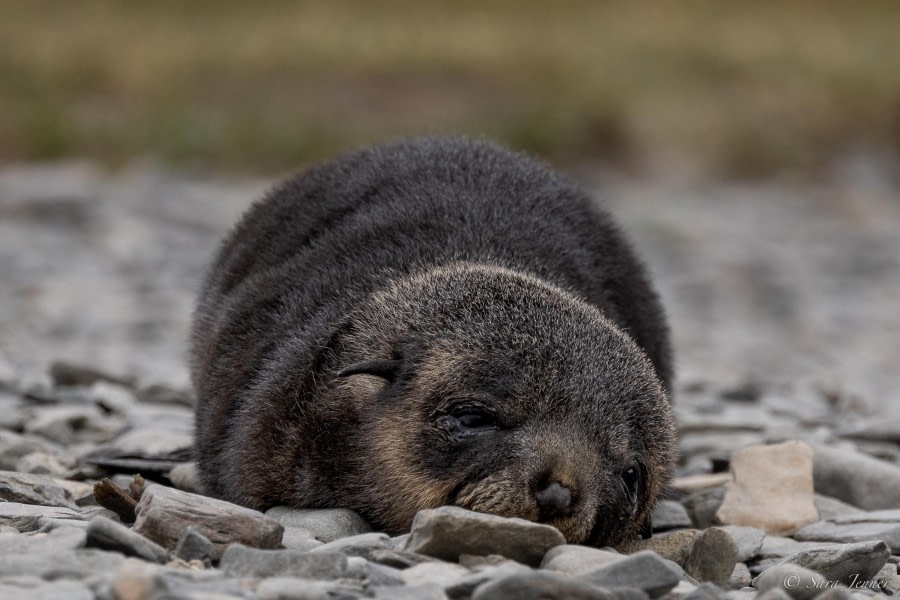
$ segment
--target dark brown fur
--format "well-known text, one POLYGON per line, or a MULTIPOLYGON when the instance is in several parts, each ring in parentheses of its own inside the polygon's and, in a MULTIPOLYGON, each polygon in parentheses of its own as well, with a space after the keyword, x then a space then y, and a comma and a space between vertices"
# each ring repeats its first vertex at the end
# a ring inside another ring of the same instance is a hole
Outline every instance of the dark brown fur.
POLYGON ((250 209, 222 246, 201 293, 193 327, 193 378, 198 397, 196 432, 197 458, 207 492, 257 509, 277 505, 354 507, 378 527, 395 534, 407 529, 417 510, 450 503, 485 512, 550 522, 572 542, 610 544, 635 534, 647 519, 661 488, 671 474, 676 449, 667 392, 672 382, 668 338, 661 309, 640 264, 607 216, 574 186, 537 163, 491 145, 459 139, 433 139, 394 144, 350 154, 286 182, 250 209), (623 478, 631 465, 641 472, 635 499, 630 501, 623 478), (566 494, 549 508, 545 493, 566 494))

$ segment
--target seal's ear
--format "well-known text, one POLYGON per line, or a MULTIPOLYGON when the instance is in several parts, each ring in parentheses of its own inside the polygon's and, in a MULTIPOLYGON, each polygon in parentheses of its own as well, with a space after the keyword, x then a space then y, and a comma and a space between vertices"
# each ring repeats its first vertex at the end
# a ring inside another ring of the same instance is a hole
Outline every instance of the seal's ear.
POLYGON ((385 360, 375 359, 375 360, 360 362, 343 368, 336 373, 336 377, 345 377, 358 374, 366 374, 382 378, 393 384, 401 362, 397 360, 385 360))

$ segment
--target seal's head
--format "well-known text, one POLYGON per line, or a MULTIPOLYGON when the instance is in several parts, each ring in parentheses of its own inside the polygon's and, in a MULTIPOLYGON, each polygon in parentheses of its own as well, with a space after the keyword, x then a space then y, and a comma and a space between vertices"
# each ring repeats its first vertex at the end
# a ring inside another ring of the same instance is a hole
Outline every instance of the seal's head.
POLYGON ((596 308, 539 279, 500 268, 462 263, 407 276, 373 297, 350 316, 333 341, 336 376, 327 383, 327 406, 338 408, 320 426, 345 424, 349 453, 342 466, 340 501, 359 510, 376 525, 395 533, 407 530, 417 510, 452 504, 477 511, 547 523, 559 528, 569 542, 609 546, 638 533, 646 524, 660 489, 671 476, 675 454, 674 428, 667 393, 643 351, 596 308))

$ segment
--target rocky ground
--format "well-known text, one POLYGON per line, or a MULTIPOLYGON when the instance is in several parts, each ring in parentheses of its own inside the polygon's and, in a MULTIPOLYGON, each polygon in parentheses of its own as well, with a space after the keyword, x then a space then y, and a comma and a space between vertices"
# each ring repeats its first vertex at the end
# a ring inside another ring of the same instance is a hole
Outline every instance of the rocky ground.
POLYGON ((900 190, 894 173, 876 158, 860 154, 846 158, 827 182, 732 185, 606 179, 600 194, 624 224, 651 266, 670 316, 678 353, 680 378, 676 402, 682 451, 678 477, 653 516, 654 537, 610 550, 567 545, 554 528, 447 508, 419 513, 410 534, 393 538, 374 532, 352 511, 275 508, 264 514, 200 496, 190 458, 192 406, 184 350, 192 296, 216 241, 268 181, 190 179, 141 163, 111 175, 87 163, 0 167, 0 559, 0 598, 623 598, 797 598, 893 595, 900 591, 900 320, 900 190))

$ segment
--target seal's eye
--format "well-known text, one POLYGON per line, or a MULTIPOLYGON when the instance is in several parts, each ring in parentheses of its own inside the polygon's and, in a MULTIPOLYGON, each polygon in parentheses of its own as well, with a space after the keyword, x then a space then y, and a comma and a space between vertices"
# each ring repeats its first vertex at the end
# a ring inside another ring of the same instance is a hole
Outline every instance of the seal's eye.
POLYGON ((491 430, 496 429, 498 425, 496 418, 492 413, 481 407, 468 405, 454 408, 447 414, 440 416, 437 420, 438 425, 456 438, 464 438, 491 430))
POLYGON ((640 469, 637 464, 631 464, 621 475, 621 480, 629 501, 632 503, 636 502, 641 476, 640 469))

